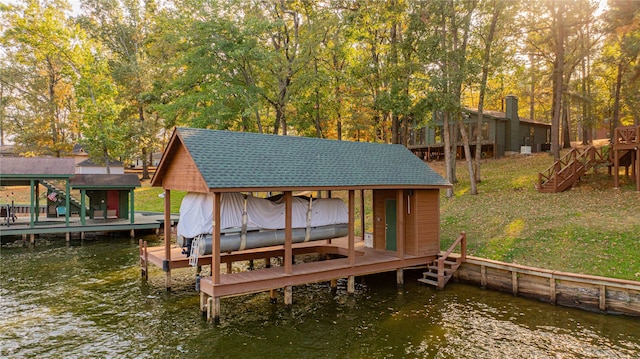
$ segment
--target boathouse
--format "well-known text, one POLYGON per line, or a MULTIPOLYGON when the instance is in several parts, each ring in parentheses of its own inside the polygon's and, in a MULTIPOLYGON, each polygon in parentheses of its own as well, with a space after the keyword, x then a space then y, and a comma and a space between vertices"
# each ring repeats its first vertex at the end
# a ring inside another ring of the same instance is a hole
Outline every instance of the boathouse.
POLYGON ((86 232, 130 231, 132 237, 136 229, 158 229, 162 219, 151 215, 134 215, 134 189, 141 186, 139 178, 134 174, 76 174, 76 165, 73 158, 36 158, 2 157, 0 165, 0 187, 28 186, 30 193, 30 204, 15 204, 11 198, 7 198, 5 203, 0 202, 0 213, 1 219, 0 236, 30 235, 32 243, 37 235, 51 233, 64 233, 68 241, 71 233, 80 233, 82 238, 86 232))
MULTIPOLYGON (((337 278, 348 278, 348 292, 354 292, 354 276, 397 270, 399 283, 405 268, 425 265, 435 259, 440 251, 439 214, 439 190, 451 185, 402 145, 393 145, 187 128, 175 128, 151 184, 164 189, 165 216, 169 216, 172 190, 212 194, 212 254, 199 256, 194 264, 166 234, 163 247, 148 248, 141 241, 140 257, 143 275, 147 274, 147 264, 154 264, 164 269, 166 288, 171 288, 171 270, 190 265, 212 265, 211 276, 200 279, 201 310, 216 320, 220 315, 220 298, 270 290, 273 299, 275 289, 284 288, 284 300, 287 305, 292 303, 292 286, 322 281, 331 281, 333 286, 337 278), (281 193, 285 204, 284 243, 280 245, 227 252, 221 250, 225 237, 216 224, 221 223, 221 198, 225 193, 281 193), (293 244, 292 204, 294 193, 304 192, 327 193, 326 197, 337 197, 340 192, 348 207, 347 236, 293 244), (231 273, 231 262, 266 259, 265 268, 241 273, 231 273), (295 261, 296 254, 317 253, 326 255, 327 260, 301 263, 295 261), (357 224, 362 234, 372 227, 371 247, 366 247, 361 237, 355 238, 357 224), (282 266, 270 266, 269 258, 281 258, 282 266), (372 207, 372 218, 365 218, 365 206, 372 207), (356 196, 359 196, 360 218, 356 219, 356 196), (226 271, 221 272, 221 263, 227 263, 226 271)), ((165 224, 165 234, 171 233, 171 229, 165 224)))

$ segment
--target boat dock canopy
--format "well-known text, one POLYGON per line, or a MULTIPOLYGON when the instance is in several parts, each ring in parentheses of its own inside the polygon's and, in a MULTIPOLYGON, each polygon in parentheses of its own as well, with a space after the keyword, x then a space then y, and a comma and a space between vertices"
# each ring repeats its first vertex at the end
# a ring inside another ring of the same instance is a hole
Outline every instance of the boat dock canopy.
POLYGON ((152 186, 181 190, 204 192, 215 189, 221 192, 236 191, 253 191, 266 189, 274 191, 312 189, 429 188, 449 187, 449 183, 401 145, 341 141, 324 139, 188 128, 176 128, 152 181, 152 186))

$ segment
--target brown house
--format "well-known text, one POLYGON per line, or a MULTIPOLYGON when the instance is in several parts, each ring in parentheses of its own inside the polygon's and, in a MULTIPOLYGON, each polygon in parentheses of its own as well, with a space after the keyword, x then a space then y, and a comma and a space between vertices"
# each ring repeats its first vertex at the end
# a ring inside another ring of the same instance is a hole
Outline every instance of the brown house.
MULTIPOLYGON (((285 288, 285 303, 291 304, 291 286, 320 281, 334 281, 338 278, 348 278, 348 290, 353 291, 354 276, 396 270, 401 281, 403 268, 424 265, 434 260, 440 251, 439 224, 439 190, 451 185, 400 144, 394 145, 338 141, 322 139, 184 128, 176 128, 152 180, 152 185, 165 189, 165 218, 169 215, 171 191, 178 190, 213 194, 212 254, 188 259, 167 235, 163 248, 147 248, 141 243, 141 262, 145 275, 147 263, 157 264, 166 272, 166 287, 171 287, 171 270, 190 265, 212 265, 212 276, 200 279, 201 309, 216 319, 220 314, 219 300, 223 297, 262 291, 285 288), (220 195, 227 192, 258 193, 282 193, 285 205, 284 241, 269 247, 221 253, 220 248, 227 236, 215 225, 220 222, 220 195), (293 192, 309 191, 347 199, 347 236, 293 244, 292 204, 293 192), (231 262, 265 258, 265 268, 243 273, 231 273, 231 262), (295 263, 294 255, 319 253, 330 259, 315 262, 295 263), (361 233, 373 227, 373 246, 365 248, 363 240, 355 237, 357 222, 361 233), (364 213, 367 200, 373 209, 372 223, 367 223, 364 213), (282 266, 271 266, 270 258, 281 257, 282 266), (360 220, 356 221, 356 204, 360 205, 360 220), (221 263, 227 263, 227 271, 221 274, 221 263)), ((171 232, 166 219, 165 234, 171 232)))

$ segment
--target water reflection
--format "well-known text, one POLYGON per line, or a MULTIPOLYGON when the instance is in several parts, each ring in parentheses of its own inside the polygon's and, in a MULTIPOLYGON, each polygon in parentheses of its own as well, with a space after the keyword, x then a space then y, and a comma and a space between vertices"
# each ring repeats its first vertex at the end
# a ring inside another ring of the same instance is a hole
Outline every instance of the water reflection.
POLYGON ((173 293, 165 293, 163 272, 152 268, 147 284, 140 279, 137 256, 137 241, 125 239, 102 239, 93 241, 73 242, 68 246, 58 242, 39 245, 34 248, 2 248, 0 255, 0 356, 14 358, 28 357, 209 358, 281 357, 310 358, 458 358, 640 358, 640 327, 638 318, 608 316, 559 307, 458 284, 449 285, 442 292, 416 284, 417 273, 408 273, 403 288, 395 288, 395 273, 358 278, 356 295, 346 294, 346 282, 341 281, 337 292, 332 293, 326 282, 294 287, 294 305, 288 309, 282 303, 282 292, 277 304, 270 304, 267 293, 222 299, 222 324, 214 326, 203 321, 198 310, 199 299, 193 290, 194 271, 182 270, 173 273, 173 293))

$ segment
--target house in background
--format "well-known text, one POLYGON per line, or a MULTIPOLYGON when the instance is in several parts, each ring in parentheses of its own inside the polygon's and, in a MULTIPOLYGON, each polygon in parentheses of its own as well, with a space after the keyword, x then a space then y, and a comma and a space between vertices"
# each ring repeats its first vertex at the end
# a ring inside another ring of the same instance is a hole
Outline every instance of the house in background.
MULTIPOLYGON (((479 143, 475 140, 478 132, 478 127, 477 123, 478 113, 477 109, 463 109, 464 123, 470 138, 471 151, 475 154, 475 146, 480 145, 483 158, 497 158, 513 153, 525 153, 546 151, 550 149, 550 139, 551 125, 549 124, 518 117, 518 98, 510 95, 505 98, 506 112, 492 111, 483 111, 483 121, 480 129, 483 140, 479 143)), ((413 130, 409 141, 408 148, 421 158, 428 160, 442 158, 444 154, 443 121, 441 114, 435 114, 433 124, 413 130)), ((458 158, 464 158, 463 144, 459 131, 455 131, 455 124, 451 124, 451 133, 457 133, 456 145, 458 158)))
MULTIPOLYGON (((76 174, 107 174, 107 167, 103 164, 97 164, 90 159, 85 159, 85 160, 76 164, 76 174)), ((120 175, 125 173, 123 163, 119 161, 109 161, 109 174, 116 174, 120 175)))

